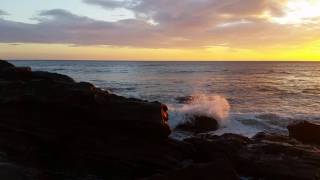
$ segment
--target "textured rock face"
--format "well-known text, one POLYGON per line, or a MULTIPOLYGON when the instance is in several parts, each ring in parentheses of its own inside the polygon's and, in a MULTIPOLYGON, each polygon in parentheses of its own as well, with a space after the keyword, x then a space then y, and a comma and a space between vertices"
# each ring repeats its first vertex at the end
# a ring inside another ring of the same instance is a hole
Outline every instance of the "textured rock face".
POLYGON ((22 170, 18 167, 12 164, 6 163, 0 163, 0 178, 4 180, 26 180, 27 178, 24 174, 22 170))
POLYGON ((320 124, 316 124, 305 121, 301 121, 290 125, 288 127, 289 132, 289 136, 298 140, 304 143, 309 143, 316 144, 320 145, 320 124))
MULTIPOLYGON (((98 180, 104 179, 127 180, 144 178, 153 180, 162 179, 241 179, 285 179, 296 179, 315 180, 320 179, 320 150, 318 145, 307 145, 287 136, 269 135, 261 133, 250 139, 239 135, 229 134, 218 136, 199 134, 192 138, 179 141, 168 138, 171 130, 167 124, 168 118, 167 107, 161 103, 130 99, 111 94, 95 87, 89 83, 82 82, 78 83, 68 76, 45 72, 33 72, 28 68, 18 68, 4 61, 0 61, 0 179, 25 180, 98 180)), ((301 141, 300 136, 313 140, 317 137, 319 127, 305 123, 289 128, 291 136, 301 141)), ((206 117, 196 117, 196 123, 191 126, 197 131, 208 128, 213 129, 217 123, 206 117)))
POLYGON ((56 131, 59 135, 63 136, 63 134, 67 136, 70 131, 77 133, 77 131, 84 133, 84 132, 109 134, 116 133, 127 133, 135 131, 134 134, 145 134, 149 133, 149 137, 159 136, 159 138, 165 138, 170 134, 170 130, 167 124, 167 107, 157 102, 148 102, 135 99, 128 99, 108 93, 99 89, 88 83, 77 83, 67 76, 53 73, 43 72, 32 72, 28 69, 24 72, 30 72, 28 76, 19 77, 21 74, 21 68, 16 68, 6 64, 12 71, 8 74, 17 75, 15 79, 12 79, 7 76, 0 76, 0 114, 2 118, 1 123, 2 125, 15 123, 16 127, 22 130, 33 130, 36 135, 38 129, 46 128, 50 131, 56 131))
POLYGON ((193 159, 197 162, 212 162, 220 158, 227 160, 232 163, 234 170, 241 176, 256 179, 292 179, 299 180, 303 179, 307 180, 315 180, 320 178, 320 149, 316 147, 302 144, 285 136, 260 134, 252 139, 249 139, 238 135, 230 134, 226 134, 221 136, 205 136, 188 139, 187 142, 191 143, 195 147, 195 151, 193 159))
POLYGON ((185 167, 162 174, 150 177, 151 180, 174 179, 241 179, 261 179, 272 180, 276 179, 311 180, 316 180, 320 178, 320 149, 315 146, 305 145, 287 136, 271 135, 261 133, 250 139, 239 135, 231 134, 226 134, 221 136, 201 135, 184 140, 194 151, 187 157, 190 159, 185 165, 185 167))
POLYGON ((311 146, 302 144, 292 139, 285 136, 273 135, 266 135, 261 137, 255 138, 252 143, 244 149, 239 152, 238 163, 239 172, 241 170, 244 174, 256 177, 263 177, 266 179, 293 179, 297 180, 308 179, 320 179, 320 149, 316 147, 311 146))
POLYGON ((206 116, 199 116, 195 115, 190 118, 188 122, 187 120, 184 124, 177 125, 176 129, 188 131, 199 133, 211 131, 217 130, 219 127, 217 120, 214 119, 206 116))
POLYGON ((107 177, 120 176, 138 177, 175 166, 179 160, 175 145, 167 141, 170 129, 167 123, 168 119, 167 107, 159 102, 149 102, 136 99, 130 99, 115 95, 96 88, 92 84, 82 82, 78 83, 68 76, 45 72, 32 72, 30 68, 18 68, 4 61, 0 61, 0 150, 8 153, 9 158, 38 168, 59 170, 60 168, 70 173, 74 172, 88 174, 96 171, 103 174, 107 177), (168 160, 165 156, 178 158, 168 160))
POLYGON ((148 180, 181 180, 179 179, 186 180, 210 180, 215 179, 220 180, 237 180, 240 178, 232 166, 227 160, 221 159, 222 160, 216 159, 214 162, 208 163, 190 165, 190 166, 162 175, 158 175, 145 179, 148 180))

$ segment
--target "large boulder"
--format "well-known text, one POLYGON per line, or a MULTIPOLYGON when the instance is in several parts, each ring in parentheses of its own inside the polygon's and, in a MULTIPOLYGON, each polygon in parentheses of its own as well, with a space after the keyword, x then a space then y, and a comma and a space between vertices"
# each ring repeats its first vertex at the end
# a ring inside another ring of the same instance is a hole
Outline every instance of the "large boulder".
MULTIPOLYGON (((74 131, 84 133, 84 132, 109 134, 118 133, 124 133, 133 135, 142 134, 152 138, 157 136, 163 139, 167 138, 170 133, 170 129, 167 123, 168 118, 166 106, 158 102, 149 102, 136 99, 129 99, 115 95, 94 87, 92 84, 82 82, 78 83, 71 78, 67 76, 54 73, 42 72, 30 72, 31 76, 15 79, 10 79, 0 76, 1 83, 0 90, 0 114, 2 118, 0 124, 14 125, 21 130, 28 130, 33 129, 32 133, 36 134, 38 130, 44 128, 63 136, 70 135, 70 127, 74 131)), ((5 65, 15 69, 19 69, 9 65, 5 65)), ((8 64, 3 62, 1 64, 8 64)))
POLYGON ((189 131, 197 133, 201 133, 206 132, 217 130, 219 127, 217 120, 216 120, 213 118, 201 115, 191 115, 193 116, 189 116, 189 119, 183 123, 178 125, 175 129, 189 131))
POLYGON ((289 136, 298 140, 304 143, 309 143, 316 144, 320 145, 320 124, 312 123, 311 123, 307 121, 301 121, 299 122, 298 122, 291 124, 287 127, 289 132, 289 136))
POLYGON ((184 155, 180 150, 180 143, 167 139, 171 131, 168 125, 168 115, 166 106, 158 102, 150 102, 132 98, 127 98, 111 94, 96 87, 89 83, 81 82, 76 82, 68 76, 46 72, 33 72, 28 68, 19 68, 0 60, 1 67, 8 69, 0 77, 0 148, 8 154, 8 158, 24 165, 42 169, 40 171, 45 173, 49 172, 51 177, 56 177, 57 172, 63 172, 71 177, 74 173, 80 176, 92 173, 100 175, 108 179, 115 177, 122 179, 145 176, 179 167, 181 159, 184 155))

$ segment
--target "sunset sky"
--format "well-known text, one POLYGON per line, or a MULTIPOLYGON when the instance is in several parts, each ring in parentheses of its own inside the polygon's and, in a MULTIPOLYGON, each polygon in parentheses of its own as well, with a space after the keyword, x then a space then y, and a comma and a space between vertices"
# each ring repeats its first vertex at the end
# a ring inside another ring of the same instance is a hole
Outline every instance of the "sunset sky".
POLYGON ((0 59, 46 59, 111 60, 320 60, 320 0, 44 0, 1 0, 0 11, 0 59))

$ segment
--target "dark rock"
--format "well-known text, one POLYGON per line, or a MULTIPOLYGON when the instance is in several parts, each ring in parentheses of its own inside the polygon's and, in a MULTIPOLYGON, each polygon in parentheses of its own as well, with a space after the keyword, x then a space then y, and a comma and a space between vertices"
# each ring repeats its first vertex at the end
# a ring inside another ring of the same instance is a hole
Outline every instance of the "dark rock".
POLYGON ((22 74, 26 74, 24 75, 29 74, 31 73, 31 68, 29 67, 16 67, 14 68, 16 72, 17 73, 22 74))
POLYGON ((21 168, 12 164, 8 163, 1 163, 0 161, 0 179, 3 180, 27 180, 27 178, 24 174, 21 168))
POLYGON ((235 171, 232 166, 227 160, 223 159, 218 159, 213 162, 204 164, 196 164, 180 169, 164 175, 159 175, 148 178, 145 180, 183 180, 210 180, 214 179, 229 180, 235 180, 240 179, 240 178, 235 171))
POLYGON ((34 71, 32 74, 32 78, 35 79, 41 79, 53 81, 59 81, 73 83, 74 81, 73 79, 65 75, 58 74, 56 73, 52 73, 40 71, 34 71))
POLYGON ((288 138, 280 136, 281 137, 276 137, 273 134, 272 137, 259 138, 254 140, 245 147, 238 152, 235 160, 233 161, 237 170, 241 175, 249 177, 253 177, 257 179, 289 179, 300 180, 304 179, 312 180, 319 179, 320 175, 320 150, 313 147, 300 144, 295 141, 287 140, 288 138))
MULTIPOLYGON (((303 144, 287 136, 259 133, 253 139, 233 134, 226 134, 219 136, 204 134, 198 134, 191 138, 180 141, 167 138, 171 131, 168 125, 168 110, 167 106, 158 102, 150 102, 132 98, 121 97, 95 87, 91 84, 83 82, 77 83, 68 76, 44 72, 31 72, 29 68, 18 68, 4 62, 0 61, 0 69, 6 69, 0 72, 0 161, 6 164, 0 164, 0 179, 17 179, 27 177, 33 180, 110 179, 137 179, 141 178, 158 179, 237 179, 241 176, 250 179, 320 179, 320 153, 319 146, 303 144)), ((306 122, 288 128, 291 136, 297 139, 315 143, 318 139, 318 126, 306 122)), ((200 116, 194 116, 189 123, 179 126, 193 132, 205 132, 219 128, 217 121, 211 118, 200 116)))
POLYGON ((203 163, 207 163, 223 157, 230 160, 234 161, 235 157, 235 156, 239 151, 247 146, 251 141, 249 138, 240 135, 232 134, 225 134, 221 136, 204 135, 198 136, 192 138, 186 139, 184 141, 193 145, 195 152, 192 157, 192 159, 196 162, 203 163))
POLYGON ((214 119, 206 116, 202 116, 194 115, 195 116, 191 116, 191 118, 187 121, 177 126, 176 129, 182 130, 196 132, 194 133, 199 133, 211 131, 217 130, 219 127, 217 120, 214 119))
POLYGON ((181 97, 176 97, 175 100, 179 103, 183 104, 188 103, 189 103, 195 98, 192 96, 183 96, 181 97))
MULTIPOLYGON (((94 87, 92 84, 83 82, 77 83, 72 79, 67 76, 54 73, 39 72, 32 72, 32 77, 29 79, 10 79, 5 81, 1 81, 0 92, 0 107, 4 107, 0 111, 3 119, 1 124, 16 122, 17 128, 26 129, 27 123, 30 128, 34 126, 45 128, 61 133, 69 131, 69 126, 75 126, 82 131, 88 131, 88 125, 90 123, 95 132, 103 131, 104 134, 113 133, 132 133, 135 135, 149 133, 148 137, 158 137, 163 139, 168 137, 170 130, 168 124, 167 107, 159 103, 147 102, 135 99, 130 99, 110 94, 107 92, 94 87)), ((15 68, 22 72, 24 68, 15 68)))
MULTIPOLYGON (((319 179, 320 175, 320 149, 312 146, 304 145, 287 137, 283 136, 269 135, 261 133, 252 139, 232 134, 227 134, 220 136, 213 136, 207 135, 186 139, 185 141, 193 145, 195 149, 192 159, 196 162, 206 163, 214 161, 219 158, 227 159, 238 174, 249 179, 304 179, 312 180, 319 179)), ((220 169, 222 169, 226 166, 221 166, 220 169)))
POLYGON ((300 142, 294 139, 289 137, 290 136, 275 134, 270 134, 263 132, 259 132, 261 133, 257 133, 253 138, 252 136, 252 140, 256 141, 260 141, 260 142, 264 141, 273 142, 285 142, 289 144, 294 145, 300 144, 300 142))
POLYGON ((309 143, 316 144, 320 145, 320 126, 319 124, 311 123, 307 121, 302 121, 300 122, 299 122, 291 124, 287 127, 289 131, 289 136, 298 140, 304 143, 309 143))
POLYGON ((182 151, 189 151, 183 150, 184 144, 167 139, 171 131, 167 123, 168 119, 167 107, 159 102, 151 102, 134 99, 130 99, 115 95, 94 87, 92 84, 83 82, 78 83, 67 76, 53 73, 41 72, 31 72, 31 77, 21 73, 30 69, 18 68, 7 65, 12 69, 16 69, 12 73, 0 77, 0 148, 4 149, 10 159, 26 166, 38 169, 51 177, 56 177, 57 172, 64 172, 65 176, 93 174, 109 179, 114 177, 128 179, 135 177, 145 177, 157 173, 164 172, 181 166, 180 162, 185 155, 182 151))
POLYGON ((1 72, 10 68, 14 68, 14 64, 13 66, 12 64, 7 62, 7 61, 0 60, 0 72, 1 72))
POLYGON ((13 80, 24 79, 29 78, 31 75, 31 68, 27 67, 16 67, 13 65, 5 61, 1 60, 0 61, 0 79, 9 79, 13 80))

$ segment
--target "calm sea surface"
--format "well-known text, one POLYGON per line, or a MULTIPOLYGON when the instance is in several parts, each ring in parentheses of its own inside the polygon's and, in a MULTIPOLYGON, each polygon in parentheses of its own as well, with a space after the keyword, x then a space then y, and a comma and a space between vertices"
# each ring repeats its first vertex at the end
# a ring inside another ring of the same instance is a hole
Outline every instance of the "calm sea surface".
POLYGON ((16 66, 30 66, 34 70, 41 70, 66 74, 78 81, 88 81, 99 87, 123 96, 140 98, 152 101, 160 101, 168 105, 170 109, 170 125, 174 126, 184 120, 191 114, 205 114, 218 118, 222 128, 214 133, 219 134, 229 132, 238 133, 251 136, 260 131, 286 133, 286 124, 296 120, 320 121, 320 63, 264 62, 107 62, 85 61, 10 61, 16 66))

